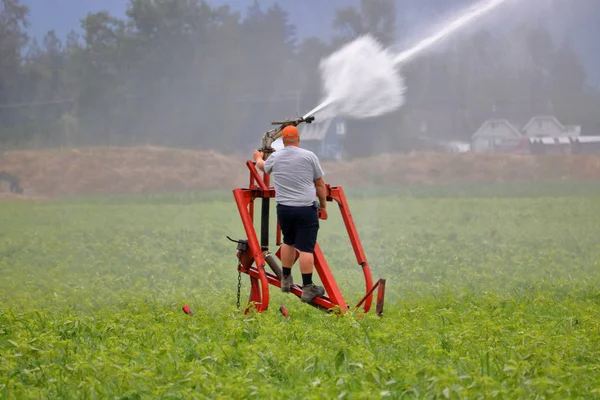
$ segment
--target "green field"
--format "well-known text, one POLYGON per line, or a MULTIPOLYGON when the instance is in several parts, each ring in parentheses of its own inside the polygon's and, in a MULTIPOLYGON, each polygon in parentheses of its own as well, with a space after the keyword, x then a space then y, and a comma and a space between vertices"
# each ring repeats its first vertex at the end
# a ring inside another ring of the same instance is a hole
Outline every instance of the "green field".
MULTIPOLYGON (((14 399, 269 398, 277 399, 482 398, 600 398, 600 183, 547 183, 422 189, 372 190, 367 194, 349 190, 349 203, 375 278, 388 279, 384 316, 330 315, 303 304, 294 296, 281 294, 273 286, 270 311, 246 316, 235 308, 237 279, 235 247, 225 236, 240 238, 244 235, 230 192, 164 196, 77 198, 48 202, 0 202, 0 398, 14 399), (196 314, 190 318, 180 310, 187 302, 196 314), (288 307, 290 320, 277 312, 280 305, 288 307)), ((339 215, 332 209, 320 232, 320 244, 347 302, 355 305, 364 290, 362 272, 356 264, 339 215)), ((244 276, 241 297, 247 300, 249 281, 244 276)), ((294 278, 301 279, 296 266, 294 278)))

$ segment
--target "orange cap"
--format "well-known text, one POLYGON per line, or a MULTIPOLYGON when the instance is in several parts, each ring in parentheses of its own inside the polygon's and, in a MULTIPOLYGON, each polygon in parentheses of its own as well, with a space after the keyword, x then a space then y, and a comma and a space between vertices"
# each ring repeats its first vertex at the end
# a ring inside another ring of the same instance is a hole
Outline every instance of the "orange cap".
POLYGON ((285 139, 292 139, 299 138, 299 134, 297 129, 296 127, 292 125, 288 125, 283 128, 282 133, 282 137, 285 139))

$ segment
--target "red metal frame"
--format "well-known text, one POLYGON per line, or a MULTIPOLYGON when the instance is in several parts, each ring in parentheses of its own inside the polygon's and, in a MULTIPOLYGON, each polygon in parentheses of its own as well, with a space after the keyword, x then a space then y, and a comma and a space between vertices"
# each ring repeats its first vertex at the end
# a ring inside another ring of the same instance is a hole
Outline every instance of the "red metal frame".
MULTIPOLYGON (((247 238, 245 250, 238 250, 238 270, 250 276, 251 288, 247 313, 252 306, 259 312, 267 310, 269 303, 269 285, 281 288, 280 281, 276 275, 265 270, 266 261, 264 253, 269 243, 260 243, 254 225, 254 199, 270 199, 275 197, 275 189, 270 186, 270 176, 264 172, 262 178, 253 162, 247 160, 246 164, 250 172, 250 183, 248 188, 235 188, 233 192, 247 238)), ((342 188, 326 185, 327 191, 327 201, 335 201, 338 205, 358 264, 362 268, 365 280, 365 295, 354 308, 358 308, 364 303, 363 312, 368 312, 371 308, 374 290, 379 286, 376 311, 377 315, 382 315, 385 289, 385 279, 381 279, 373 286, 371 271, 368 263, 342 188)), ((314 252, 315 268, 326 291, 326 295, 315 299, 311 305, 324 310, 338 310, 342 312, 348 312, 349 306, 345 301, 329 267, 321 249, 317 241, 314 252)), ((276 245, 280 248, 274 253, 281 261, 281 230, 277 221, 276 230, 276 245)), ((302 293, 301 286, 294 284, 290 292, 299 297, 302 293)), ((266 215, 261 215, 262 219, 268 218, 268 202, 266 215)), ((265 207, 263 203, 263 214, 265 207)))

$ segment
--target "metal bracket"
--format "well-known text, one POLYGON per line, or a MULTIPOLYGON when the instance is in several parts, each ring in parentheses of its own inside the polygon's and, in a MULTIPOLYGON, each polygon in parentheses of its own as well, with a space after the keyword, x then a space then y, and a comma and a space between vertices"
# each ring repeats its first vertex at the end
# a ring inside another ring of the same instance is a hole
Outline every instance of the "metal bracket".
POLYGON ((248 241, 246 240, 235 240, 231 238, 228 236, 226 236, 229 240, 235 243, 237 243, 237 250, 240 251, 247 251, 248 249, 248 241))

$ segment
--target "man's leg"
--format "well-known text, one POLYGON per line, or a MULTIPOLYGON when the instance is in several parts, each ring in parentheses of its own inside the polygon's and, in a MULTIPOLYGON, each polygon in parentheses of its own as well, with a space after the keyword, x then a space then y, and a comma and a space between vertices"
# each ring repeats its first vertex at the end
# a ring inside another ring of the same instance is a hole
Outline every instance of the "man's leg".
POLYGON ((325 293, 324 287, 314 285, 313 281, 312 281, 314 265, 314 255, 312 252, 308 252, 300 251, 300 256, 299 260, 303 283, 303 290, 301 298, 302 302, 311 302, 317 297, 323 296, 325 293))
POLYGON ((308 285, 312 283, 312 275, 314 267, 314 253, 305 252, 301 251, 299 259, 300 270, 302 274, 303 280, 303 286, 308 285))
MULTIPOLYGON (((283 243, 281 247, 281 256, 283 273, 284 277, 290 275, 291 271, 291 267, 292 267, 295 261, 296 251, 295 247, 287 244, 283 243)), ((302 271, 302 263, 301 266, 302 271)))
POLYGON ((312 302, 317 297, 323 296, 325 292, 323 287, 314 285, 312 280, 314 265, 314 250, 316 243, 319 224, 316 207, 305 207, 302 211, 302 216, 300 219, 299 228, 296 237, 296 247, 300 252, 300 257, 299 262, 303 280, 303 290, 301 298, 302 302, 312 302))
POLYGON ((295 240, 295 232, 293 228, 293 209, 283 206, 277 205, 277 214, 279 223, 283 237, 283 243, 281 247, 282 272, 283 276, 281 282, 281 288, 282 292, 286 293, 290 292, 293 281, 291 274, 291 269, 295 261, 296 250, 293 244, 295 240))

